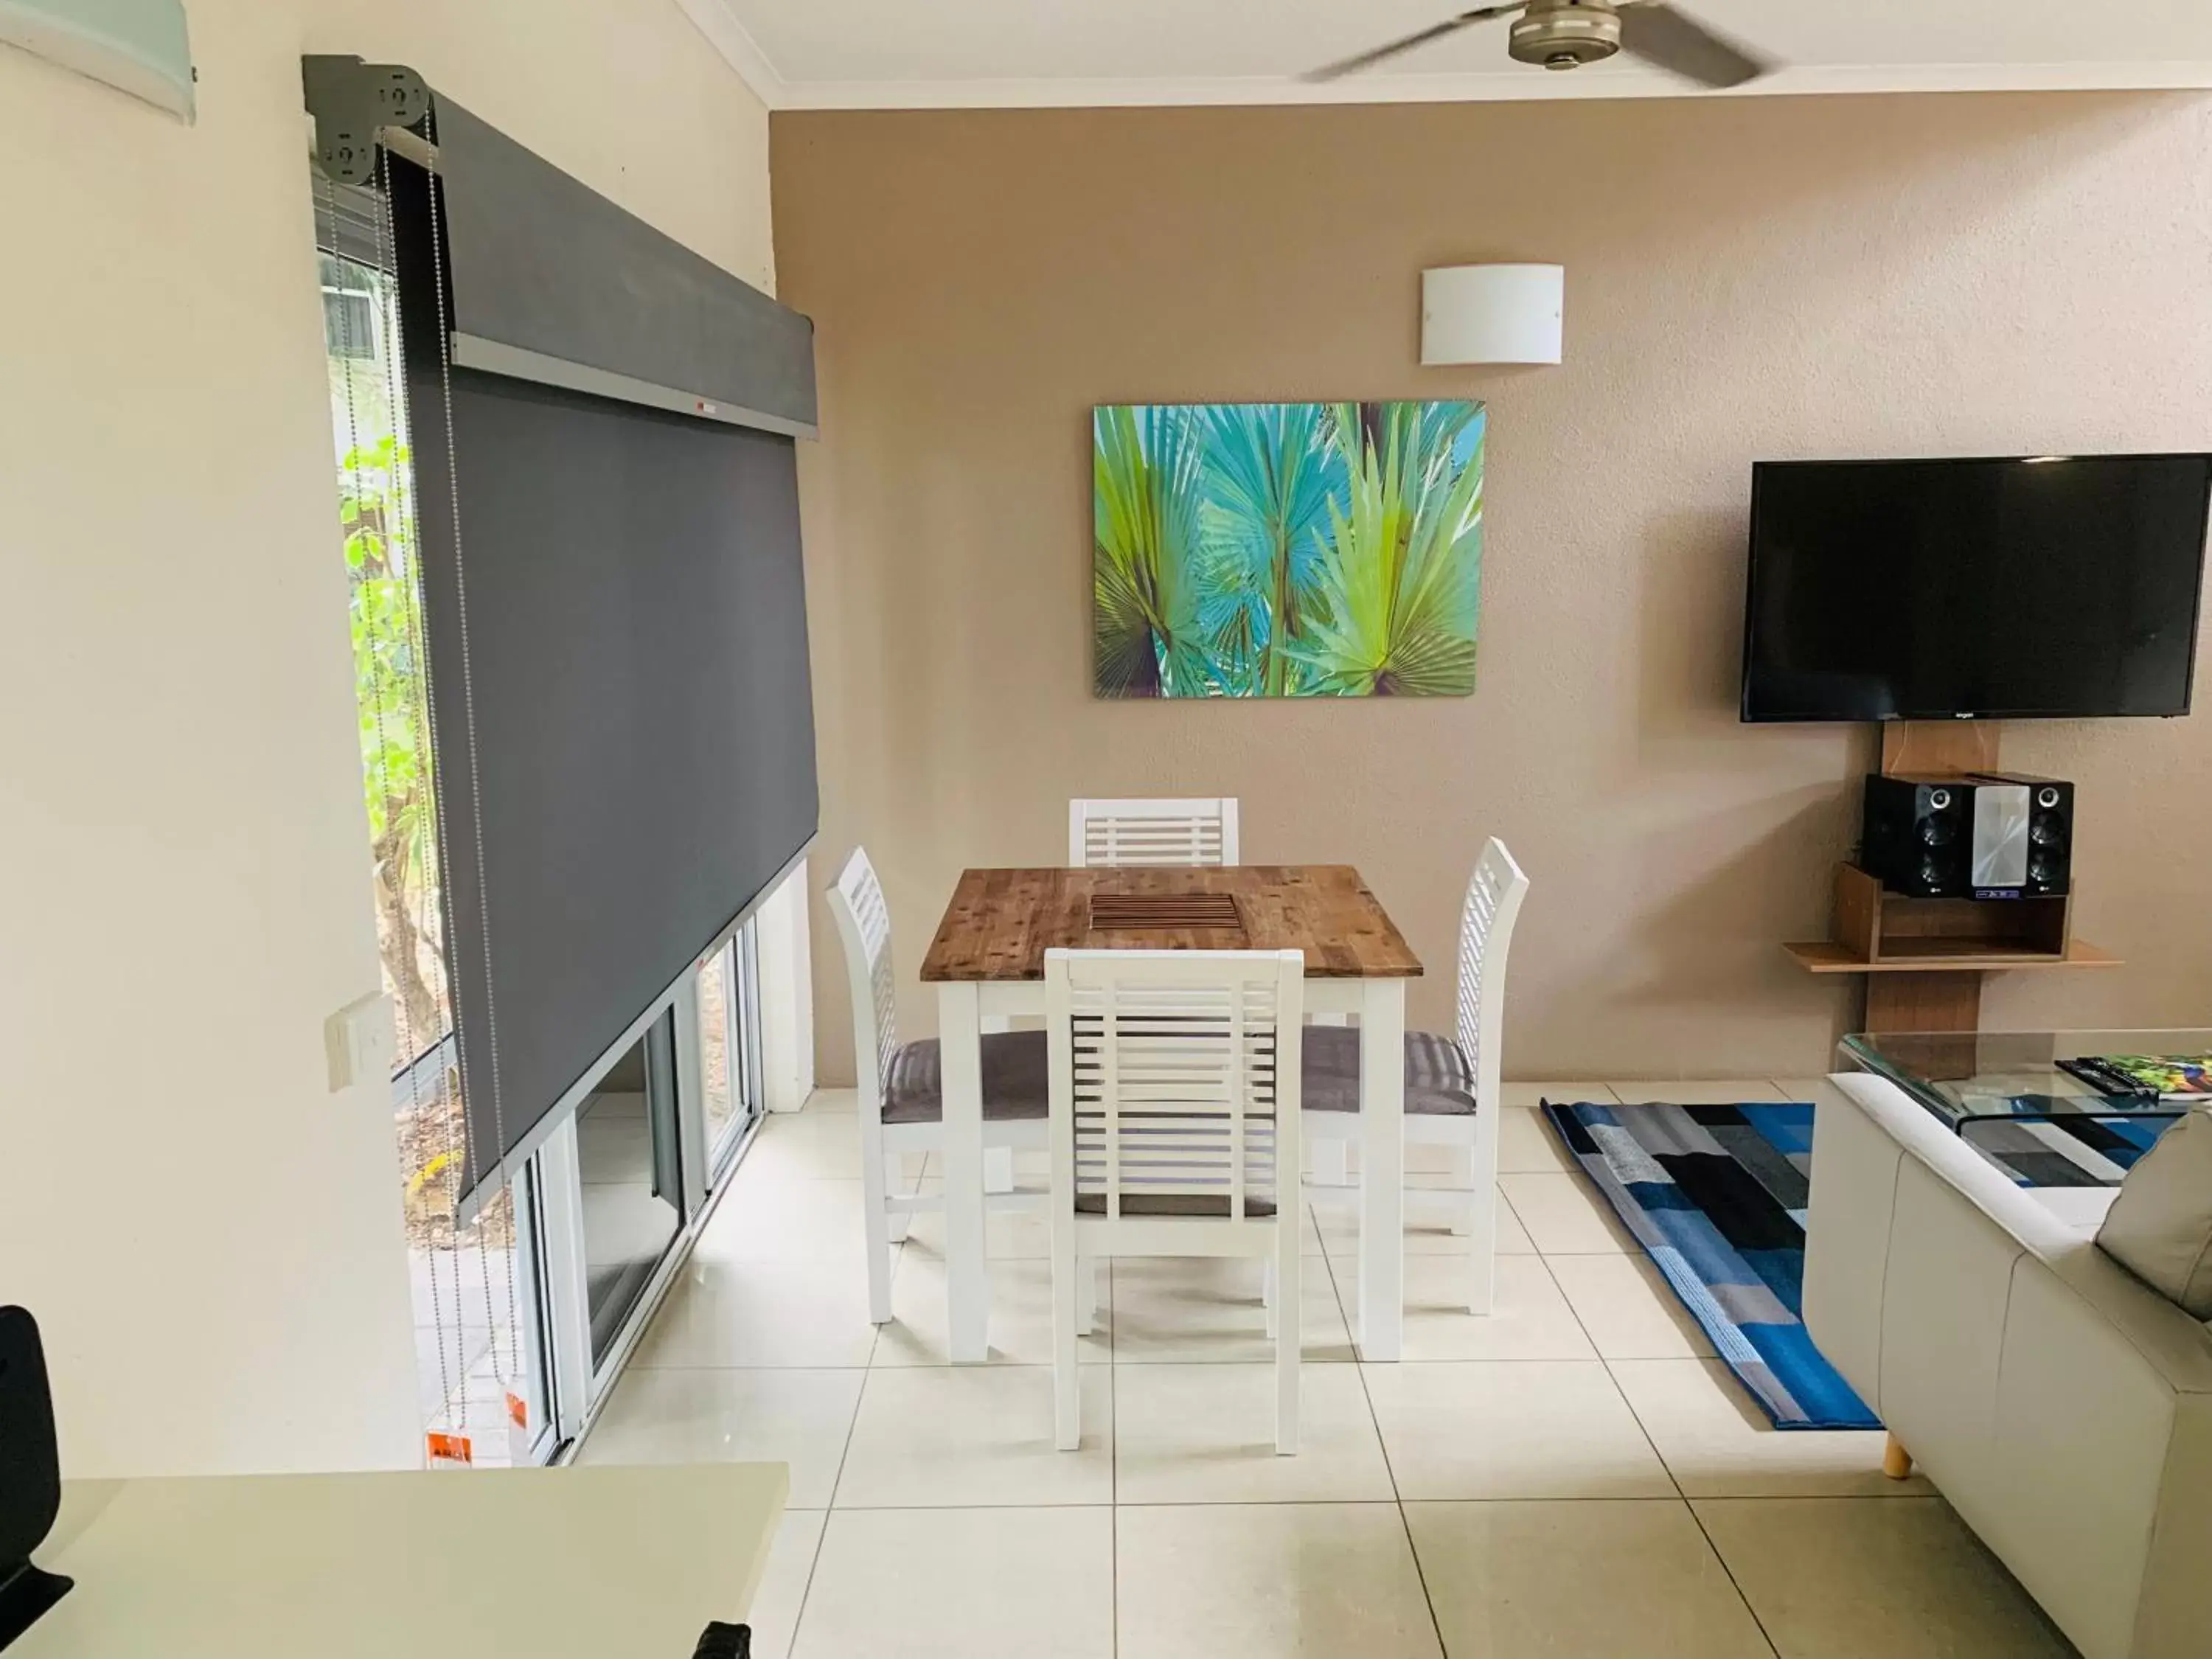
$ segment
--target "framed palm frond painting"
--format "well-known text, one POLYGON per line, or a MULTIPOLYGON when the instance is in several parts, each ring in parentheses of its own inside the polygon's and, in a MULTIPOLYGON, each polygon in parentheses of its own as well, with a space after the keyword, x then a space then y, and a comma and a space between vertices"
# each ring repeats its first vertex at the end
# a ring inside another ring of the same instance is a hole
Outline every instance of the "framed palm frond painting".
POLYGON ((1099 406, 1094 411, 1094 670, 1096 694, 1109 698, 1470 696, 1474 685, 1486 413, 1479 402, 1408 402, 1099 406))

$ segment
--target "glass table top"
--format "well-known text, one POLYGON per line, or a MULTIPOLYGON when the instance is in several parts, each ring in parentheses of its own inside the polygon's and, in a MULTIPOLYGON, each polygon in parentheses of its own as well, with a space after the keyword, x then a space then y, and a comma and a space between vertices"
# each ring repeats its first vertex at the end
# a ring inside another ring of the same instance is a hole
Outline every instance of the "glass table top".
MULTIPOLYGON (((2130 1074, 2090 1062, 2126 1059, 2188 1059, 2202 1064, 2212 1054, 2212 1029, 2018 1033, 1861 1033, 1844 1037, 1839 1048, 1845 1064, 1892 1080, 1963 1134, 1966 1124, 1992 1120, 2177 1118, 2196 1105, 2212 1106, 2212 1093, 2160 1095, 2145 1084, 2129 1089, 2130 1074)), ((2163 1079, 2185 1088, 2193 1081, 2185 1077, 2163 1079)), ((2201 1070, 2193 1079, 2196 1087, 2209 1086, 2201 1070)), ((2134 1076, 2155 1078, 2156 1073, 2136 1067, 2134 1076)))

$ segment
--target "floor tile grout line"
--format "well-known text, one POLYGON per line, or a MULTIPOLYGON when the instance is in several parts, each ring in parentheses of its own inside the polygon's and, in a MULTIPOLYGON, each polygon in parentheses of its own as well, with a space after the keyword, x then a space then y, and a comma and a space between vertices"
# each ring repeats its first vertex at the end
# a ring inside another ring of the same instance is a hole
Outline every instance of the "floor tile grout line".
POLYGON ((1580 1310, 1566 1295, 1552 1268, 1548 1256, 1540 1249, 1537 1255, 1603 1367, 1609 1381, 1628 1411, 1675 1494, 1674 1499, 1690 1516, 1770 1651, 1779 1659, 1779 1650, 1733 1570, 1710 1533, 1626 1389, 1621 1384, 1611 1358, 1604 1353, 1580 1310))
POLYGON ((802 1586, 797 1608, 793 1613, 790 1638, 785 1648, 785 1659, 796 1653, 799 1634, 822 1552, 826 1543, 828 1529, 834 1512, 826 1508, 822 1513, 822 1526, 817 1533, 814 1548, 810 1557, 805 1582, 802 1586))
MULTIPOLYGON (((1598 1356, 1609 1380, 1630 1413, 1632 1418, 1675 1492, 1675 1499, 1690 1516, 1707 1546, 1771 1652, 1779 1659, 1779 1650, 1732 1568, 1718 1547, 1680 1483, 1680 1480, 1657 1445, 1656 1438, 1626 1389, 1621 1385, 1612 1359, 1599 1350, 1598 1356)), ((1589 1333, 1585 1322, 1583 1327, 1595 1350, 1597 1346, 1595 1337, 1589 1333)), ((1569 1306, 1579 1323, 1583 1322, 1581 1315, 1570 1300, 1569 1306)), ((1547 1272, 1551 1272, 1547 1260, 1547 1272)))
MULTIPOLYGON (((1118 1419, 1118 1369, 1111 1322, 1115 1292, 1112 1258, 1106 1258, 1108 1339, 1109 1445, 1109 1656, 1119 1659, 1120 1585, 1118 1565, 1119 1515, 1118 1469, 1121 1448, 1118 1419)), ((1078 1398, 1079 1405, 1081 1376, 1079 1366, 1078 1398)))
MULTIPOLYGON (((841 1450, 837 1468, 823 1513, 823 1525, 817 1535, 793 1620, 787 1655, 795 1653, 823 1549, 826 1547, 828 1530, 837 1509, 836 1499, 860 1413, 866 1397, 868 1377, 875 1368, 875 1355, 880 1346, 882 1327, 872 1327, 868 1361, 861 1369, 862 1378, 841 1450)), ((892 1282, 903 1259, 905 1242, 902 1238, 895 1249, 890 1267, 892 1282)))
MULTIPOLYGON (((1449 1653, 1417 1543, 1411 1531, 1410 1521, 1396 1479, 1395 1467, 1368 1386, 1364 1361, 1357 1367, 1361 1394, 1392 1490, 1391 1504, 1397 1513, 1430 1620, 1440 1657, 1449 1653)), ((1340 1311, 1349 1328, 1350 1317, 1342 1309, 1342 1291, 1337 1285, 1334 1267, 1328 1266, 1333 1291, 1339 1299, 1340 1311)))
MULTIPOLYGON (((752 1364, 656 1365, 634 1368, 649 1373, 711 1373, 731 1372, 781 1374, 806 1371, 868 1373, 881 1371, 896 1374, 933 1370, 1049 1370, 1051 1361, 996 1359, 978 1364, 941 1362, 879 1362, 872 1365, 752 1364)), ((1476 1365, 1489 1366, 1589 1364, 1603 1356, 1552 1356, 1545 1357, 1474 1357, 1374 1362, 1346 1358, 1304 1358, 1303 1365, 1328 1370, 1363 1364, 1389 1364, 1411 1368, 1476 1365)), ((1164 1357, 1127 1359, 1117 1363, 1134 1368, 1246 1367, 1269 1364, 1265 1358, 1217 1358, 1164 1357)), ((1617 1363, 1639 1364, 1708 1364, 1716 1361, 1713 1354, 1623 1356, 1617 1363)), ((1083 1361, 1085 1369, 1103 1368, 1114 1362, 1101 1357, 1083 1361)))
MULTIPOLYGON (((1600 1364, 1604 1368, 1607 1377, 1637 1425, 1654 1458, 1674 1491, 1676 1498, 1686 1506, 1688 1500, 1679 1480, 1614 1371, 1612 1359, 1605 1354, 1580 1310, 1568 1296, 1552 1268, 1548 1255, 1540 1249, 1537 1258, 1544 1263, 1546 1273, 1567 1306, 1600 1364)), ((1588 1175, 1576 1171, 1588 1183, 1588 1175)))
POLYGON ((823 1549, 826 1547, 828 1529, 837 1510, 836 1499, 860 1413, 867 1391, 867 1375, 864 1373, 860 1388, 856 1393, 853 1412, 840 1454, 837 1468, 823 1512, 823 1522, 808 1567, 805 1581, 801 1589, 798 1608, 794 1614, 787 1654, 796 1654, 800 1631, 823 1549))
POLYGON ((1733 1567, 1713 1538, 1702 1515, 1686 1495, 1683 1501, 1701 1535, 1751 1618, 1762 1639, 1777 1659, 1780 1659, 1780 1648, 1738 1578, 1733 1567))
MULTIPOLYGON (((1689 1515, 1770 1652, 1779 1659, 1780 1649, 1743 1588, 1734 1570, 1705 1525, 1705 1520, 1681 1486, 1680 1480, 1660 1449, 1650 1430, 1626 1388, 1621 1385, 1612 1358, 1599 1352, 1599 1358, 1614 1387, 1676 1493, 1676 1498, 1689 1515)), ((1570 1308, 1580 1323, 1583 1316, 1569 1300, 1570 1308)), ((1548 1259, 1540 1249, 1539 1256, 1546 1261, 1547 1274, 1551 1271, 1548 1259)), ((1584 1333, 1596 1348, 1595 1340, 1584 1324, 1584 1333)), ((1780 1086, 1770 1079, 1767 1087, 1778 1091, 1780 1086)), ((1556 1273, 1552 1275, 1556 1285, 1556 1273)))
POLYGON ((921 1514, 962 1511, 1096 1510, 1108 1508, 1167 1509, 1389 1506, 1396 1504, 1470 1507, 1489 1505, 1637 1504, 1927 1504, 1941 1500, 1938 1492, 1915 1492, 1892 1497, 1869 1493, 1813 1494, 1796 1493, 1674 1495, 1571 1494, 1554 1493, 1424 1498, 1411 1499, 1336 1497, 1297 1498, 1243 1498, 1180 1499, 1149 1498, 1114 1504, 1086 1499, 996 1503, 975 1501, 941 1504, 842 1504, 836 1514, 905 1513, 921 1514))
POLYGON ((735 1363, 728 1364, 660 1364, 640 1365, 635 1363, 624 1371, 624 1381, 634 1371, 660 1372, 707 1372, 742 1371, 745 1372, 842 1371, 865 1372, 872 1367, 867 1364, 780 1364, 735 1363))
MULTIPOLYGON (((1537 1258, 1544 1263, 1546 1273, 1565 1302, 1612 1384, 1679 1500, 1687 1504, 1687 1498, 1678 1479, 1614 1371, 1612 1360, 1604 1353, 1580 1310, 1567 1294, 1552 1268, 1548 1255, 1540 1249, 1537 1258)), ((1586 1174, 1578 1169, 1573 1171, 1583 1182, 1595 1188, 1586 1174)), ((1602 1201, 1602 1191, 1596 1194, 1602 1201)))

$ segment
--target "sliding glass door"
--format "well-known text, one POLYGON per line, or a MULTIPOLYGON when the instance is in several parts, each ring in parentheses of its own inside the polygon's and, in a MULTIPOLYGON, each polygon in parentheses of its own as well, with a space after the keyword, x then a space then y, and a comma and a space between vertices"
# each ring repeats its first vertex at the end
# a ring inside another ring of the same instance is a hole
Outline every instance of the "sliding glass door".
POLYGON ((685 1221, 673 1012, 665 1011, 605 1073, 574 1112, 574 1128, 590 1351, 594 1370, 603 1365, 685 1221))
POLYGON ((702 1122, 707 1185, 717 1187, 761 1112, 757 926, 750 919, 704 960, 698 971, 697 1006, 702 1079, 702 1122))

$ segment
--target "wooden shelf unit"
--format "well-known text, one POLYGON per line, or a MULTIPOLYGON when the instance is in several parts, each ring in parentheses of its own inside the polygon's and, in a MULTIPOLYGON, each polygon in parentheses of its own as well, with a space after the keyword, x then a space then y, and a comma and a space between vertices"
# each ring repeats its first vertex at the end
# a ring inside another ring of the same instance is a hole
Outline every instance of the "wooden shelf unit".
MULTIPOLYGON (((1966 1031, 1978 1029, 1982 979, 1986 972, 2044 969, 2118 967, 2119 957, 2071 936, 2071 894, 2000 900, 1925 898, 1887 892, 1878 879, 1848 862, 1836 867, 1832 939, 1784 945, 1799 967, 1816 975, 1863 975, 1866 1001, 1862 1029, 1870 1031, 1966 1031)), ((1881 738, 1881 769, 1886 775, 1957 775, 2001 769, 1997 727, 1984 722, 1884 725, 1881 738)))
POLYGON ((1990 951, 1939 954, 1932 952, 1870 961, 1833 941, 1790 943, 1784 947, 1804 970, 1818 975, 1894 975, 1956 970, 2000 971, 2061 968, 2106 968, 2124 965, 2121 959, 2087 942, 2073 942, 2065 955, 1990 951))

